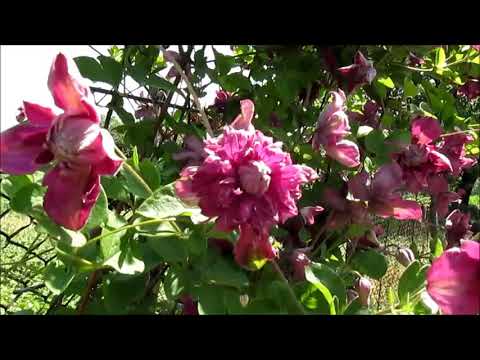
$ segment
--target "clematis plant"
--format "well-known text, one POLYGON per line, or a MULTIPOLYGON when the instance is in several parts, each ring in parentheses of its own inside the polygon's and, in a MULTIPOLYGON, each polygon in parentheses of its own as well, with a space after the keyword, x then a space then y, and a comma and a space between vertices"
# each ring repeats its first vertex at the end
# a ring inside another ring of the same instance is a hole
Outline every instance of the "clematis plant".
POLYGON ((470 240, 461 240, 460 247, 454 247, 444 252, 441 256, 434 260, 427 273, 427 290, 429 295, 438 305, 444 314, 451 315, 473 315, 480 314, 480 243, 470 240))
POLYGON ((334 159, 343 165, 349 167, 357 167, 360 163, 360 156, 358 146, 349 140, 343 138, 350 134, 350 127, 347 114, 345 112, 345 103, 346 99, 345 94, 341 89, 336 92, 332 92, 333 96, 333 100, 319 116, 316 129, 312 141, 312 146, 314 150, 318 151, 321 145, 324 148, 328 156, 334 159))
POLYGON ((471 79, 466 82, 462 86, 458 87, 458 94, 464 95, 465 96, 470 100, 472 100, 480 96, 480 79, 471 79))
POLYGON ((361 86, 372 83, 372 82, 376 75, 376 71, 373 66, 373 62, 368 60, 359 50, 355 55, 354 60, 354 64, 336 69, 347 81, 347 88, 349 93, 353 92, 356 89, 361 86))
POLYGON ((176 183, 177 196, 190 203, 197 203, 205 216, 217 218, 216 223, 217 230, 226 232, 239 229, 240 236, 234 250, 236 262, 249 269, 258 267, 262 259, 271 259, 275 257, 275 252, 269 239, 269 229, 277 223, 283 223, 288 219, 298 214, 296 202, 301 196, 300 186, 319 178, 314 170, 306 166, 293 164, 289 154, 282 151, 282 142, 273 142, 273 140, 254 128, 252 121, 254 114, 254 103, 249 100, 241 100, 241 112, 229 126, 225 126, 220 136, 206 139, 203 147, 207 155, 201 166, 189 166, 182 171, 181 177, 176 183))
POLYGON ((53 96, 55 105, 62 109, 63 113, 56 113, 50 108, 24 101, 24 110, 28 120, 0 134, 1 146, 0 170, 13 175, 30 174, 52 161, 54 167, 47 172, 43 180, 43 185, 48 187, 44 200, 45 211, 56 223, 72 230, 79 230, 84 226, 100 193, 100 175, 115 175, 123 162, 115 153, 114 142, 107 130, 100 128, 100 118, 91 102, 89 89, 71 76, 68 70, 67 58, 62 54, 58 54, 53 63, 48 80, 48 86, 53 96))
POLYGON ((408 192, 416 193, 428 187, 427 179, 431 175, 446 171, 453 171, 452 165, 448 157, 441 153, 439 148, 434 143, 440 136, 442 132, 439 122, 435 119, 430 117, 415 117, 411 124, 411 144, 406 145, 401 151, 393 155, 394 160, 398 162, 403 172, 403 176, 408 192))

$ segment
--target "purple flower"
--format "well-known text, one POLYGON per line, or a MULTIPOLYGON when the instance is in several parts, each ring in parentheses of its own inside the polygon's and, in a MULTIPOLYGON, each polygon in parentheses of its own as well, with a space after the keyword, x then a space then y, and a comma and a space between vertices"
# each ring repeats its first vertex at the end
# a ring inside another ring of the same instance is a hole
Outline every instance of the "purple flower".
POLYGON ((414 53, 410 52, 408 58, 408 65, 414 67, 419 66, 425 63, 425 61, 424 59, 417 56, 414 53))
POLYGON ((367 60, 361 52, 358 50, 354 58, 354 64, 344 67, 337 69, 340 73, 347 81, 347 89, 349 93, 353 92, 357 88, 366 84, 370 84, 376 76, 376 71, 373 66, 373 62, 367 60))
POLYGON ((472 234, 471 230, 470 218, 470 214, 464 213, 457 209, 456 209, 450 213, 446 219, 446 237, 448 245, 447 247, 450 248, 459 245, 462 239, 468 239, 472 234))
POLYGON ((428 179, 428 192, 436 198, 435 206, 435 210, 439 216, 443 218, 447 215, 448 211, 449 204, 455 201, 459 201, 461 198, 460 194, 453 192, 448 191, 448 182, 443 174, 439 174, 435 175, 431 175, 428 179))
POLYGON ((441 256, 434 260, 430 268, 427 272, 427 292, 438 305, 444 314, 451 315, 473 315, 480 314, 480 243, 469 240, 462 240, 460 247, 452 248, 444 252, 441 256))
POLYGON ((242 100, 241 105, 242 112, 229 126, 225 126, 221 135, 214 138, 208 138, 204 143, 204 150, 207 156, 201 165, 196 167, 186 167, 181 173, 181 177, 176 184, 177 196, 190 203, 198 203, 203 215, 216 218, 216 227, 222 231, 231 231, 240 228, 240 237, 235 250, 237 260, 241 265, 250 264, 245 260, 246 254, 257 254, 259 248, 266 258, 271 257, 274 250, 262 251, 271 246, 268 241, 268 231, 274 224, 281 223, 298 214, 296 202, 301 196, 301 185, 319 178, 314 170, 306 166, 293 164, 289 154, 282 151, 282 143, 273 140, 254 128, 251 122, 254 115, 254 104, 249 100, 242 100))
POLYGON ((355 289, 357 292, 359 296, 359 300, 362 305, 366 307, 370 306, 370 296, 372 288, 372 285, 369 279, 365 277, 360 277, 355 284, 355 289))
POLYGON ((300 212, 304 220, 305 224, 312 225, 314 224, 314 220, 315 216, 324 210, 324 208, 320 206, 308 206, 310 207, 305 207, 300 210, 300 212))
POLYGON ((458 87, 458 94, 464 95, 465 96, 470 100, 472 100, 480 96, 480 80, 478 79, 470 79, 463 85, 458 87))
POLYGON ((384 218, 393 217, 399 220, 419 220, 422 216, 422 210, 419 204, 414 201, 402 199, 398 191, 403 186, 402 177, 402 169, 395 163, 391 163, 383 166, 378 170, 371 181, 369 175, 364 171, 359 173, 349 180, 348 184, 349 190, 355 198, 364 201, 368 201, 368 210, 377 215, 384 218))
POLYGON ((363 109, 363 113, 361 114, 357 112, 349 111, 348 114, 349 119, 357 122, 361 125, 365 125, 374 128, 378 128, 380 115, 379 113, 380 107, 377 103, 373 101, 369 101, 364 105, 363 109))
POLYGON ((227 103, 230 99, 231 98, 231 94, 229 92, 222 90, 220 90, 216 92, 216 97, 214 101, 214 105, 217 109, 217 110, 221 112, 225 111, 225 108, 227 103))
POLYGON ((465 144, 472 142, 474 139, 472 135, 464 133, 459 133, 451 135, 449 134, 443 137, 443 141, 438 145, 438 151, 445 155, 448 159, 451 165, 452 169, 453 176, 459 176, 462 171, 473 166, 477 163, 477 160, 466 156, 465 144))
POLYGON ((407 267, 415 260, 415 257, 412 250, 408 248, 402 248, 397 252, 396 257, 397 261, 404 266, 407 267))
POLYGON ((428 187, 427 179, 430 175, 439 173, 445 171, 452 171, 452 165, 447 156, 440 152, 440 148, 432 143, 439 138, 442 132, 439 122, 435 119, 430 117, 416 117, 412 122, 411 127, 412 143, 404 147, 402 151, 393 156, 400 166, 403 172, 403 178, 409 192, 416 193, 428 187))
POLYGON ((49 108, 24 101, 25 114, 28 120, 0 134, 1 138, 0 148, 2 156, 0 160, 0 170, 15 175, 33 173, 42 166, 54 160, 57 165, 44 176, 43 183, 48 188, 44 201, 45 212, 57 223, 69 229, 78 230, 84 226, 100 193, 100 175, 115 175, 123 162, 115 153, 113 140, 108 131, 100 128, 100 119, 95 109, 88 99, 90 95, 89 89, 70 76, 68 71, 67 60, 63 54, 58 54, 52 66, 48 80, 48 85, 57 106, 65 111, 58 116, 49 108))
POLYGON ((355 167, 360 164, 359 160, 360 158, 358 146, 351 141, 343 139, 350 134, 350 128, 347 115, 344 110, 344 104, 346 100, 345 94, 341 89, 336 92, 331 92, 334 96, 333 102, 328 105, 324 112, 320 114, 312 141, 312 147, 318 151, 321 145, 325 150, 327 155, 341 163, 343 165, 349 167, 355 167))

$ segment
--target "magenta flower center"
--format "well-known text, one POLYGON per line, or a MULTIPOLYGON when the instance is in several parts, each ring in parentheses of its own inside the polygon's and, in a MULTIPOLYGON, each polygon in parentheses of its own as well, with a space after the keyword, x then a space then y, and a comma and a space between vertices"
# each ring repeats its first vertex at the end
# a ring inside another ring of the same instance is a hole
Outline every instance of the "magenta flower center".
POLYGON ((251 161, 248 165, 240 166, 238 172, 240 179, 241 186, 244 191, 250 194, 257 195, 262 195, 267 191, 270 184, 271 178, 271 169, 262 161, 251 161))

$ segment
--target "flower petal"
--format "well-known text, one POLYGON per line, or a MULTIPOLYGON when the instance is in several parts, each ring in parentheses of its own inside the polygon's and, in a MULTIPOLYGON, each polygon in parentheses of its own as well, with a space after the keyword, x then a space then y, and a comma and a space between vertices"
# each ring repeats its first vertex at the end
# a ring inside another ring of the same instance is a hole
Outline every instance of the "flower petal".
POLYGON ((78 230, 82 228, 87 221, 91 211, 100 193, 100 177, 89 167, 82 167, 72 168, 64 163, 60 163, 46 174, 43 180, 43 185, 48 187, 44 200, 44 208, 48 215, 58 224, 66 228, 73 230, 78 230))
POLYGON ((429 152, 429 157, 435 167, 436 172, 439 172, 447 170, 453 172, 453 169, 450 161, 447 156, 444 155, 439 152, 433 150, 429 152))
POLYGON ((380 199, 388 194, 390 194, 400 187, 402 184, 402 169, 396 162, 392 162, 392 163, 381 166, 375 174, 372 183, 372 193, 375 197, 380 199))
POLYGON ((123 161, 115 152, 115 146, 113 138, 107 130, 101 128, 98 138, 94 144, 96 152, 96 157, 92 159, 91 163, 94 167, 95 172, 100 175, 115 175, 118 171, 123 161))
POLYGON ((30 123, 37 126, 48 127, 52 125, 52 123, 56 116, 52 109, 36 104, 24 101, 24 108, 25 114, 29 122, 30 123))
POLYGON ((412 137, 416 140, 418 144, 428 144, 437 139, 441 135, 442 131, 439 121, 431 117, 418 117, 413 120, 411 127, 411 131, 412 137))
POLYGON ((328 155, 343 165, 347 167, 357 167, 360 163, 360 157, 359 150, 357 145, 351 141, 347 140, 342 140, 331 146, 327 146, 325 149, 328 155))
POLYGON ((231 125, 234 129, 241 129, 248 130, 253 128, 253 125, 251 123, 254 116, 254 108, 255 110, 254 104, 251 100, 247 99, 240 101, 241 110, 241 114, 237 116, 234 120, 231 125))
POLYGON ((480 261, 479 257, 480 251, 480 244, 473 241, 463 241, 460 248, 454 247, 444 252, 441 256, 434 260, 431 267, 427 272, 427 290, 429 294, 439 306, 444 314, 479 314, 480 310, 480 303, 479 299, 480 289, 480 261))
POLYGON ((369 209, 379 216, 385 218, 389 217, 393 217, 399 220, 420 220, 422 217, 422 208, 417 202, 409 200, 404 200, 399 197, 392 197, 394 198, 387 199, 383 202, 377 201, 369 203, 369 209))
POLYGON ((348 186, 349 190, 355 198, 360 200, 367 201, 369 198, 369 175, 364 170, 351 178, 348 182, 348 186))
MULTIPOLYGON (((66 57, 60 53, 57 56, 52 65, 48 80, 48 86, 53 96, 55 104, 60 108, 71 114, 81 114, 86 113, 92 115, 92 107, 86 100, 89 95, 88 87, 81 84, 69 74, 68 69, 68 65, 66 57)), ((93 116, 91 120, 95 120, 93 116)))
POLYGON ((39 156, 46 150, 43 146, 46 140, 48 127, 34 126, 28 123, 23 123, 9 129, 0 134, 0 170, 10 174, 17 175, 33 173, 44 163, 39 156))
POLYGON ((324 210, 324 208, 320 206, 308 206, 310 207, 305 207, 300 210, 300 212, 306 224, 312 225, 314 222, 314 217, 318 214, 324 210))
POLYGON ((276 257, 276 252, 269 240, 269 235, 267 230, 263 229, 260 231, 255 230, 252 226, 245 224, 240 227, 240 235, 234 249, 234 254, 236 262, 243 267, 249 270, 256 270, 262 266, 266 261, 276 257))

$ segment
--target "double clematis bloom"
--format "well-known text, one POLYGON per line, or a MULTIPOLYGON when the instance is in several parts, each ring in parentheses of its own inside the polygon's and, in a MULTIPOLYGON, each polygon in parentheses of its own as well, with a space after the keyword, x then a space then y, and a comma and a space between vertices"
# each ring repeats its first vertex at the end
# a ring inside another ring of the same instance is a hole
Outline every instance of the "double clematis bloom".
POLYGON ((472 100, 480 96, 480 79, 470 79, 461 86, 459 86, 457 92, 462 95, 466 96, 469 100, 472 100))
POLYGON ((466 156, 465 145, 475 140, 472 135, 465 133, 458 133, 442 137, 443 141, 438 145, 438 151, 445 155, 451 163, 453 176, 459 176, 462 171, 471 167, 476 164, 477 160, 466 156))
POLYGON ((352 224, 359 224, 370 225, 371 221, 368 215, 367 208, 363 202, 349 200, 344 197, 337 189, 328 188, 323 191, 323 200, 325 204, 333 210, 330 214, 327 221, 327 227, 331 229, 337 229, 352 224))
POLYGON ((427 272, 427 291, 430 296, 438 305, 444 314, 451 315, 473 315, 480 314, 480 243, 470 240, 462 240, 460 247, 454 247, 444 252, 441 256, 434 260, 430 268, 427 272))
POLYGON ((374 79, 376 75, 376 71, 373 66, 373 62, 366 59, 364 55, 358 50, 354 58, 354 64, 344 67, 338 68, 337 71, 346 79, 347 83, 347 88, 349 93, 353 92, 357 88, 367 84, 370 84, 374 79))
POLYGON ((48 80, 48 86, 53 96, 56 105, 65 112, 56 115, 52 109, 24 101, 24 110, 28 120, 0 134, 0 147, 1 153, 0 170, 7 173, 17 175, 32 173, 53 160, 55 165, 44 177, 43 185, 48 187, 44 201, 45 211, 55 222, 71 230, 78 230, 84 226, 100 193, 100 175, 114 175, 120 168, 122 161, 115 153, 113 140, 108 131, 100 128, 100 119, 89 99, 90 93, 88 87, 83 86, 69 74, 67 60, 63 54, 58 54, 52 66, 48 80))
POLYGON ((368 202, 368 210, 378 216, 384 218, 393 217, 399 220, 419 220, 422 216, 422 211, 421 207, 417 202, 409 200, 404 200, 398 192, 402 186, 402 171, 398 164, 394 163, 384 165, 377 171, 372 180, 365 171, 360 172, 349 180, 348 185, 350 193, 359 200, 368 202))
POLYGON ((244 267, 251 268, 252 261, 257 262, 260 258, 273 259, 275 253, 268 236, 271 226, 281 223, 298 214, 296 202, 301 196, 301 185, 319 178, 314 170, 306 166, 293 164, 289 154, 282 151, 282 143, 273 140, 254 128, 251 123, 254 115, 254 103, 244 99, 241 103, 241 113, 230 126, 225 126, 222 134, 214 138, 208 138, 204 143, 204 150, 207 156, 201 165, 186 167, 181 173, 181 177, 177 182, 175 187, 178 196, 186 202, 198 204, 205 216, 217 218, 216 226, 219 231, 240 230, 240 236, 234 250, 236 261, 244 267))
POLYGON ((448 157, 441 153, 438 148, 433 142, 439 138, 442 132, 439 122, 435 119, 430 117, 417 117, 412 121, 411 128, 412 139, 411 144, 404 146, 403 150, 393 156, 400 166, 403 172, 403 176, 408 192, 416 193, 429 186, 427 180, 430 175, 439 173, 445 171, 453 171, 452 165, 448 157))
POLYGON ((344 106, 346 99, 344 92, 341 89, 336 92, 332 92, 334 97, 332 102, 328 105, 324 112, 320 114, 312 141, 312 146, 317 152, 321 145, 325 150, 328 156, 334 159, 343 165, 349 167, 357 167, 360 163, 360 156, 358 147, 354 142, 343 139, 351 133, 348 117, 344 110, 344 106))
POLYGON ((470 218, 470 214, 464 213, 457 209, 453 210, 446 219, 446 231, 447 247, 450 248, 459 245, 461 240, 469 238, 472 234, 471 230, 470 218))

